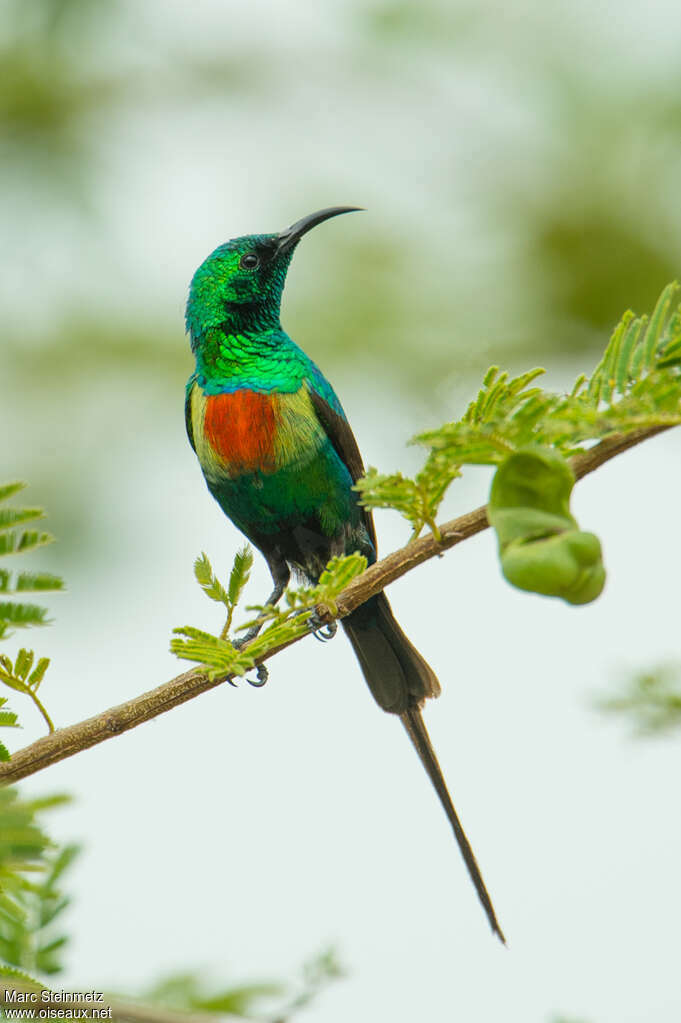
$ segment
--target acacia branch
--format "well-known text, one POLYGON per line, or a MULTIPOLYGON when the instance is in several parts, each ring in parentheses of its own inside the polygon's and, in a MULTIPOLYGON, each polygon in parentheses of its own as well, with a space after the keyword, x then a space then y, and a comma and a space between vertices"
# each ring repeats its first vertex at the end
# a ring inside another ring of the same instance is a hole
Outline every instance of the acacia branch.
MULTIPOLYGON (((0 764, 0 784, 12 783, 137 726, 170 710, 225 682, 231 675, 215 681, 197 668, 185 672, 152 690, 85 720, 55 731, 13 754, 10 762, 0 764)), ((344 617, 387 586, 419 565, 489 527, 485 506, 483 506, 441 525, 439 542, 430 534, 408 544, 373 565, 348 585, 337 598, 338 617, 344 617)), ((586 452, 570 459, 576 478, 580 479, 620 453, 669 428, 665 425, 609 436, 586 452)), ((259 660, 266 661, 304 636, 299 636, 272 649, 259 660)), ((322 619, 327 609, 321 607, 322 619)))

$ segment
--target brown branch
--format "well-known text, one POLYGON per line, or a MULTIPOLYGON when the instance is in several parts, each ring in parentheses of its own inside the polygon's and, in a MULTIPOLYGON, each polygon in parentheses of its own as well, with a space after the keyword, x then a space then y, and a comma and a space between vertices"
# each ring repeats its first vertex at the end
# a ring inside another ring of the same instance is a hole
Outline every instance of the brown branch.
MULTIPOLYGON (((191 669, 150 691, 83 721, 57 730, 12 755, 11 762, 0 764, 0 784, 12 783, 141 724, 223 683, 227 679, 211 680, 198 669, 191 669)), ((339 617, 345 617, 368 599, 417 566, 488 527, 486 508, 483 506, 441 525, 439 543, 431 534, 406 545, 375 564, 350 583, 337 599, 339 617)), ((571 462, 576 477, 580 479, 620 453, 670 427, 662 426, 613 435, 601 441, 586 453, 574 457, 571 462)), ((269 651, 261 660, 267 660, 297 640, 290 640, 269 651)))

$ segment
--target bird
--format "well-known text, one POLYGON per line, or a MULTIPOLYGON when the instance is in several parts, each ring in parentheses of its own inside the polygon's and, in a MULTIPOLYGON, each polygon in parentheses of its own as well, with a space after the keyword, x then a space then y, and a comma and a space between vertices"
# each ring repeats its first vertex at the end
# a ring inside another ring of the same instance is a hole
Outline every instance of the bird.
MULTIPOLYGON (((185 323, 196 365, 186 387, 185 416, 187 433, 209 491, 227 517, 265 557, 274 585, 266 604, 277 605, 293 573, 307 582, 316 583, 332 557, 360 552, 371 566, 377 559, 376 535, 371 511, 362 505, 354 484, 365 474, 360 451, 339 399, 320 369, 281 327, 280 308, 287 272, 297 245, 307 232, 333 217, 362 209, 350 206, 324 208, 297 221, 281 232, 240 236, 218 246, 199 266, 190 283, 185 323)), ((398 625, 384 591, 378 593, 340 620, 378 707, 400 718, 440 800, 493 933, 505 944, 505 939, 475 857, 456 812, 420 711, 426 699, 440 695, 437 675, 398 625)), ((334 626, 321 638, 331 638, 334 626)))

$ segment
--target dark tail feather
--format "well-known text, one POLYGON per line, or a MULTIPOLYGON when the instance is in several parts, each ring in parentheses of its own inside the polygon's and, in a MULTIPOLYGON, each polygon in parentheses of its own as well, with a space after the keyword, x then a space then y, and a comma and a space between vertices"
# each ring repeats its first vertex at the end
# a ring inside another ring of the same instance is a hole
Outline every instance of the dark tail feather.
POLYGON ((457 815, 419 709, 426 698, 440 695, 440 685, 432 669, 403 633, 393 615, 386 597, 381 593, 367 602, 341 621, 350 640, 372 694, 382 709, 399 715, 437 794, 453 830, 465 863, 492 930, 505 945, 505 940, 473 852, 457 815))
POLYGON ((421 705, 426 698, 439 696, 440 684, 434 672, 404 634, 394 617, 385 594, 381 592, 340 621, 347 633, 373 696, 382 709, 391 713, 400 714, 413 706, 421 705))
POLYGON ((477 863, 474 853, 461 824, 446 785, 419 708, 413 707, 400 715, 403 724, 435 789, 453 830, 455 837, 468 871, 493 932, 498 936, 502 943, 506 945, 506 939, 497 920, 494 908, 477 863))

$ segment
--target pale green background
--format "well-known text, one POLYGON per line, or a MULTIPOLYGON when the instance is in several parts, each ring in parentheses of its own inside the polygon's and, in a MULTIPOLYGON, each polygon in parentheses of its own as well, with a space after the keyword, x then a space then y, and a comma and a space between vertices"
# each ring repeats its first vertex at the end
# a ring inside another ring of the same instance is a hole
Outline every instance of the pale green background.
MULTIPOLYGON (((31 639, 54 659, 44 696, 59 725, 75 721, 163 682, 181 667, 166 651, 172 626, 221 624, 192 581, 192 560, 203 549, 225 570, 240 540, 207 493, 183 432, 183 387, 191 366, 182 320, 187 283, 195 267, 216 244, 237 233, 276 230, 319 206, 358 203, 368 211, 320 227, 299 247, 285 298, 284 324, 334 380, 369 464, 415 470, 419 452, 403 447, 414 432, 460 414, 491 361, 518 370, 544 363, 556 388, 591 368, 623 308, 645 311, 680 269, 681 14, 676 3, 456 3, 280 2, 16 2, 3 6, 2 173, 2 430, 7 437, 1 477, 31 480, 30 500, 47 505, 60 543, 40 559, 67 577, 69 592, 52 602, 56 626, 31 639)), ((221 980, 292 976, 301 961, 333 941, 350 973, 307 1013, 320 1023, 360 1020, 544 1023, 559 1012, 599 1023, 669 1023, 680 1016, 678 740, 637 745, 589 704, 628 671, 678 656, 678 436, 668 434, 621 458, 578 487, 574 509, 582 525, 601 534, 610 579, 598 603, 579 609, 512 591, 500 577, 492 535, 482 535, 395 585, 390 595, 403 623, 443 680, 444 695, 427 713, 428 726, 510 941, 505 951, 491 937, 442 815, 398 723, 374 708, 344 637, 325 647, 308 640, 277 658, 265 690, 225 687, 27 782, 26 792, 73 791, 78 802, 53 820, 58 836, 84 838, 86 850, 74 873, 73 944, 62 986, 133 988, 174 969, 207 967, 221 980)), ((449 493, 445 515, 483 502, 489 474, 473 471, 449 493)), ((384 553, 405 541, 409 532, 396 515, 380 514, 377 525, 384 553)), ((249 595, 260 600, 268 588, 260 560, 249 595)), ((40 735, 40 722, 24 711, 23 744, 40 735)))

